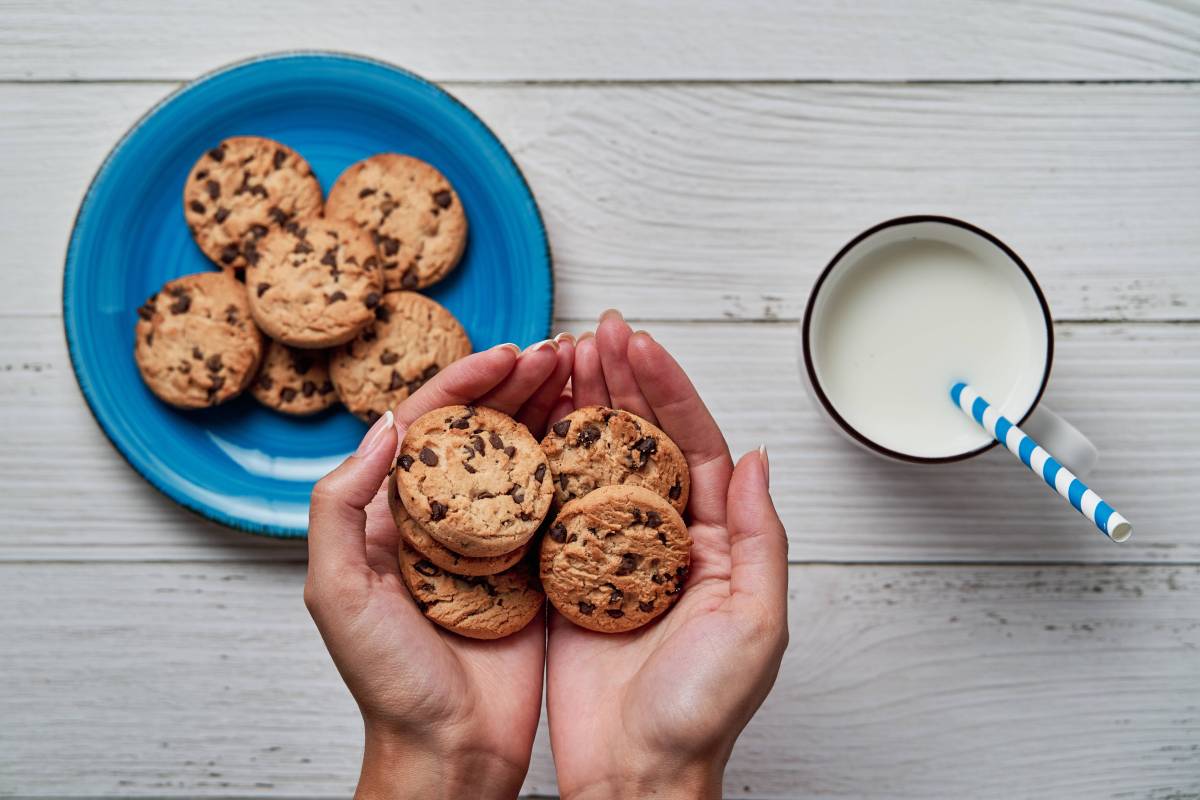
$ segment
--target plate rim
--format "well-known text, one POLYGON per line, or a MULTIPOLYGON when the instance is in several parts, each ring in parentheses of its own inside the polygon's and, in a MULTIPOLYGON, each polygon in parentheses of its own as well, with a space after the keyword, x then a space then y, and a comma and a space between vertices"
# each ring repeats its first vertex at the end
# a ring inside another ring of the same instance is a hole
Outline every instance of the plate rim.
POLYGON ((307 539, 307 530, 266 523, 257 523, 228 514, 170 487, 139 467, 106 424, 96 407, 90 380, 81 373, 69 291, 73 285, 81 218, 92 203, 98 184, 107 174, 114 160, 138 131, 167 105, 215 77, 260 63, 312 58, 351 62, 381 68, 423 85, 449 100, 467 114, 497 146, 514 171, 530 202, 544 251, 549 280, 549 300, 545 329, 548 337, 553 325, 556 295, 553 254, 541 209, 522 169, 498 135, 469 106, 440 84, 396 64, 374 57, 331 49, 290 49, 254 55, 223 64, 182 83, 143 112, 116 141, 101 161, 87 186, 72 221, 63 263, 62 288, 62 327, 72 372, 91 416, 107 440, 133 472, 173 503, 207 521, 255 535, 284 540, 307 539))

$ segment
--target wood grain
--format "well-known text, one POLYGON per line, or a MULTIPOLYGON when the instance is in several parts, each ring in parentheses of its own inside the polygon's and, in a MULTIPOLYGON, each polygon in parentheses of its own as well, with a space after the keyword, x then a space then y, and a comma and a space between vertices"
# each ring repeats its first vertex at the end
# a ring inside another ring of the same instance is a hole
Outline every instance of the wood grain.
POLYGON ((184 78, 251 54, 299 48, 330 48, 390 59, 438 79, 500 80, 793 79, 1093 79, 1194 78, 1200 75, 1200 8, 1194 2, 1161 0, 1026 0, 1016 6, 997 0, 918 0, 901 4, 872 0, 850 4, 818 1, 753 0, 732 5, 715 0, 642 3, 629 0, 599 4, 578 0, 547 5, 527 2, 497 4, 483 0, 442 4, 384 0, 351 0, 334 4, 311 0, 261 0, 251 5, 224 0, 195 4, 133 0, 48 2, 7 2, 0 34, 0 77, 12 79, 98 79, 184 78))
MULTIPOLYGON (((727 797, 831 798, 1192 797, 1200 788, 1200 621, 1200 567, 866 567, 798 566, 790 570, 791 645, 774 692, 738 743, 727 773, 727 797)), ((0 564, 6 602, 0 605, 0 720, 0 792, 68 796, 347 796, 355 780, 361 744, 359 718, 301 604, 302 564, 0 564)), ((525 789, 529 793, 554 794, 555 785, 543 728, 525 789)))
MULTIPOLYGON (((797 360, 798 330, 790 324, 658 323, 649 329, 679 356, 720 422, 736 454, 767 443, 771 451, 774 497, 789 530, 794 561, 1200 561, 1200 530, 1187 523, 1200 472, 1200 423, 1194 411, 1200 391, 1200 342, 1195 325, 1058 325, 1057 355, 1046 401, 1078 425, 1100 448, 1102 461, 1088 482, 1135 524, 1135 537, 1123 546, 1109 543, 1002 450, 990 452, 964 465, 919 468, 882 461, 848 444, 822 420, 801 388, 797 360)), ((70 368, 57 318, 0 318, 0 490, 7 523, 0 535, 0 560, 304 558, 303 544, 283 545, 199 521, 150 489, 124 462, 104 438, 82 402, 70 368)), ((557 327, 579 331, 584 325, 563 321, 557 327)))
MULTIPOLYGON (((867 86, 809 85, 451 87, 495 129, 523 166, 547 220, 556 261, 557 310, 563 317, 590 317, 613 305, 638 319, 797 319, 818 270, 856 233, 884 219, 910 213, 942 213, 974 221, 1009 242, 1038 274, 1057 319, 1200 319, 1200 225, 1200 84, 1180 85, 867 86)), ((1 272, 12 279, 0 302, 0 314, 56 313, 61 303, 58 275, 79 199, 108 149, 141 114, 172 87, 164 85, 0 85, 0 174, 1 272)))

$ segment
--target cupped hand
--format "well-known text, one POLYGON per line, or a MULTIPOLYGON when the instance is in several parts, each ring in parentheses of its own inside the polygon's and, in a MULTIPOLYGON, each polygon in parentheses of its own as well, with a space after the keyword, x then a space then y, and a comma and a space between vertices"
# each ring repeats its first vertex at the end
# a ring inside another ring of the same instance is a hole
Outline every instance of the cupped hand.
POLYGON ((549 625, 547 679, 550 737, 562 797, 720 797, 722 771, 737 737, 772 687, 787 641, 787 540, 768 491, 769 473, 765 450, 745 454, 735 467, 721 432, 683 370, 659 343, 643 332, 634 334, 616 312, 607 312, 594 337, 585 336, 577 343, 572 380, 573 406, 601 404, 626 409, 660 426, 679 446, 687 459, 692 481, 688 512, 693 545, 690 576, 681 598, 667 614, 641 629, 617 635, 586 631, 552 611, 549 625))
POLYGON ((371 427, 355 454, 315 485, 312 498, 309 531, 309 565, 304 598, 332 657, 362 712, 367 736, 358 796, 515 797, 526 772, 540 709, 544 659, 544 627, 540 617, 516 635, 498 641, 475 641, 444 631, 423 617, 402 582, 398 567, 399 536, 388 510, 385 481, 405 429, 423 413, 445 405, 472 403, 493 407, 517 418, 539 437, 571 371, 574 342, 562 337, 518 353, 516 346, 502 346, 458 360, 371 427))

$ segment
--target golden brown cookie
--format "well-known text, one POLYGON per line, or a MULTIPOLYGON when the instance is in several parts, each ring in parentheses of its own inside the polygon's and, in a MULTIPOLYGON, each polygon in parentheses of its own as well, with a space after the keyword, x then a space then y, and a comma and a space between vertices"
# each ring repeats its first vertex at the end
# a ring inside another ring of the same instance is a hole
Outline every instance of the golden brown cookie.
POLYGON ((386 152, 358 162, 346 169, 331 188, 326 207, 326 217, 352 220, 372 235, 382 259, 387 290, 425 288, 443 278, 458 264, 464 250, 467 233, 467 221, 461 202, 450 183, 436 168, 416 158, 386 152))
POLYGON ((466 556, 449 549, 434 538, 412 519, 404 507, 399 492, 396 474, 398 466, 392 470, 388 483, 389 506, 393 520, 401 536, 407 544, 437 566, 447 571, 461 575, 472 576, 497 574, 514 566, 525 557, 530 547, 528 542, 510 553, 498 556, 477 558, 466 556))
POLYGON ((301 416, 314 414, 338 402, 336 392, 329 377, 327 352, 292 348, 278 342, 270 341, 257 376, 250 386, 250 393, 263 405, 284 413, 301 416))
POLYGON ((617 485, 600 488, 565 505, 541 542, 540 575, 546 595, 561 614, 576 624, 595 631, 615 633, 641 627, 666 611, 677 599, 683 588, 690 564, 691 537, 681 517, 667 501, 655 493, 639 486, 617 485))
POLYGON ((538 586, 535 570, 528 559, 499 574, 482 576, 464 576, 446 572, 403 542, 400 553, 401 576, 421 611, 436 624, 461 635, 478 639, 496 639, 520 632, 537 616, 545 597, 538 586))
POLYGON ((546 457, 526 427, 500 411, 484 407, 449 406, 426 413, 409 426, 400 447, 395 474, 403 504, 409 515, 429 534, 451 550, 474 557, 498 556, 509 553, 529 541, 544 519, 551 505, 553 492, 546 457))
POLYGON ((255 376, 264 348, 262 337, 251 318, 244 286, 229 275, 217 271, 185 276, 168 282, 139 308, 135 332, 135 360, 145 383, 159 398, 172 405, 184 408, 197 408, 216 405, 237 396, 255 376))
POLYGON ((627 411, 596 406, 578 409, 551 426, 541 444, 555 477, 556 501, 560 505, 602 486, 615 485, 632 485, 645 487, 668 499, 681 515, 687 505, 690 488, 690 475, 686 460, 679 448, 665 433, 647 421, 627 411))
POLYGON ((471 344, 464 329, 449 311, 433 300, 414 292, 386 292, 374 310, 376 320, 351 341, 331 354, 331 377, 342 401, 352 413, 369 422, 396 406, 442 369, 471 352, 471 344))
POLYGON ((246 270, 246 281, 252 313, 263 331, 276 340, 295 347, 320 348, 342 344, 353 338, 375 320, 374 309, 382 299, 382 278, 374 248, 366 234, 349 222, 313 218, 288 223, 284 228, 272 231, 259 243, 257 260, 246 270))
POLYGON ((280 228, 290 220, 322 214, 321 188, 308 163, 288 146, 266 138, 244 136, 228 138, 200 157, 190 171, 184 187, 183 203, 185 219, 199 248, 219 266, 239 273, 257 259, 259 242, 272 230, 280 228))

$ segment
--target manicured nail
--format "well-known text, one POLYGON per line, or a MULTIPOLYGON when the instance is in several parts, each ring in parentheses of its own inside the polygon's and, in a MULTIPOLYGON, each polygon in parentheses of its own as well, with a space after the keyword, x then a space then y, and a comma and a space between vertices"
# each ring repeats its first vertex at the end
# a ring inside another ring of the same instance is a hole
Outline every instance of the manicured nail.
POLYGON ((372 452, 383 440, 389 429, 393 427, 394 419, 393 412, 389 409, 371 427, 361 442, 355 454, 358 458, 365 456, 372 452))
POLYGON ((575 344, 575 338, 570 332, 563 332, 554 337, 556 343, 560 344, 567 343, 575 344))
POLYGON ((502 343, 490 349, 495 350, 506 348, 511 350, 514 355, 518 355, 521 351, 519 347, 514 343, 502 343))
POLYGON ((620 311, 614 308, 609 308, 602 312, 599 319, 602 322, 608 318, 612 317, 623 322, 624 320, 623 316, 620 311))
POLYGON ((524 350, 523 353, 529 353, 540 350, 547 349, 557 350, 557 344, 554 340, 546 339, 531 345, 524 350))
POLYGON ((766 445, 762 443, 758 449, 759 457, 763 473, 764 479, 768 488, 770 484, 770 474, 769 459, 766 445))

